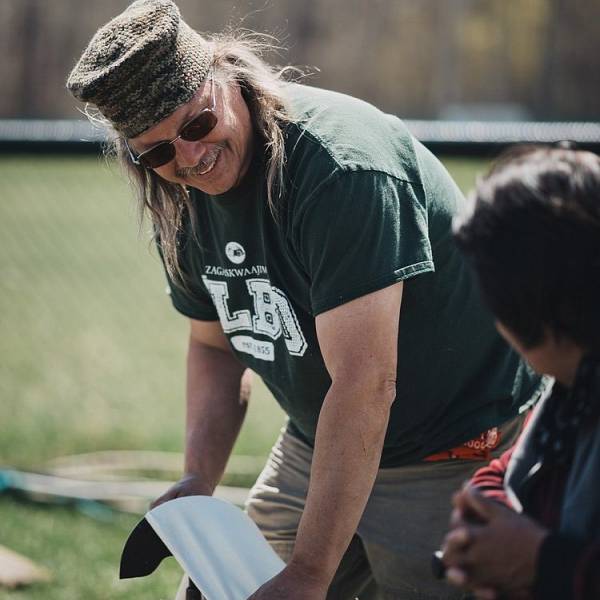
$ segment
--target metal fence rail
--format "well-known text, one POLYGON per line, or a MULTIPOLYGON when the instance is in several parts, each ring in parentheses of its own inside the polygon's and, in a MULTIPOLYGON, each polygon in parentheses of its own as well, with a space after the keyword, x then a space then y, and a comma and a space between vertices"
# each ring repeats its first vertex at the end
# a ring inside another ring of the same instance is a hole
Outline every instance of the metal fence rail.
MULTIPOLYGON (((410 131, 426 145, 438 152, 454 154, 483 154, 499 150, 508 145, 519 143, 550 143, 565 140, 573 141, 579 147, 600 152, 600 122, 525 122, 443 121, 405 120, 410 131)), ((107 138, 104 130, 85 120, 26 120, 0 119, 0 153, 21 152, 97 152, 107 138)))

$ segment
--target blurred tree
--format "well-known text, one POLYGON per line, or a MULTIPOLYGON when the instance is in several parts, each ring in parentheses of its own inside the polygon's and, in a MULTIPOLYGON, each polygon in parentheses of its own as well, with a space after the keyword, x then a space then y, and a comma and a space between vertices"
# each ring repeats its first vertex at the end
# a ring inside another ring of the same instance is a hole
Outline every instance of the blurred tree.
POLYGON ((571 119, 582 113, 596 119, 600 118, 600 106, 598 100, 600 96, 600 2, 596 0, 547 0, 549 9, 543 48, 544 59, 539 74, 539 93, 536 99, 536 109, 540 116, 547 119, 558 118, 571 119))
POLYGON ((17 30, 21 31, 20 39, 22 62, 22 74, 20 78, 20 90, 19 94, 20 106, 23 116, 28 117, 34 116, 38 111, 37 101, 41 94, 36 94, 36 82, 39 66, 38 60, 39 54, 38 49, 40 41, 40 17, 38 4, 36 0, 22 0, 21 5, 21 14, 22 24, 17 30))
MULTIPOLYGON (((202 4, 194 0, 177 0, 187 21, 201 31, 219 31, 232 24, 277 35, 290 50, 274 60, 319 68, 310 83, 354 94, 406 117, 436 117, 448 105, 511 103, 525 107, 536 117, 547 119, 599 119, 600 86, 600 0, 529 0, 523 3, 500 0, 325 0, 227 0, 202 4)), ((64 79, 97 27, 125 8, 130 0, 107 0, 83 3, 77 0, 0 0, 0 76, 4 92, 0 97, 0 117, 48 116, 53 117, 76 117, 76 102, 64 91, 64 79)))

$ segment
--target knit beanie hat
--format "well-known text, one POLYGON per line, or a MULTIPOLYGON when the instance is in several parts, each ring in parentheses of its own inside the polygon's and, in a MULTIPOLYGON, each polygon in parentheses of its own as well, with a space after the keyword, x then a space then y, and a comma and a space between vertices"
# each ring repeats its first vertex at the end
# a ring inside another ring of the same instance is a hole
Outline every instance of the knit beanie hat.
POLYGON ((135 137, 170 115, 180 106, 189 101, 206 78, 211 64, 210 44, 184 22, 176 5, 170 0, 136 0, 123 12, 98 30, 68 77, 67 87, 78 100, 94 104, 120 134, 129 138, 135 137))

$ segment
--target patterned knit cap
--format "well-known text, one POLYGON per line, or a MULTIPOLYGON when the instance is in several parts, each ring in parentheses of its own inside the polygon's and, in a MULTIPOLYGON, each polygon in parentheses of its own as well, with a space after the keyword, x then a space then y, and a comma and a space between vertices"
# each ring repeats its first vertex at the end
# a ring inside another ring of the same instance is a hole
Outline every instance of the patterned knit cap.
POLYGON ((93 103, 121 135, 130 138, 135 137, 170 115, 180 106, 190 100, 206 78, 211 64, 210 44, 181 19, 177 6, 170 0, 136 0, 124 11, 97 31, 67 80, 67 87, 78 100, 93 103))

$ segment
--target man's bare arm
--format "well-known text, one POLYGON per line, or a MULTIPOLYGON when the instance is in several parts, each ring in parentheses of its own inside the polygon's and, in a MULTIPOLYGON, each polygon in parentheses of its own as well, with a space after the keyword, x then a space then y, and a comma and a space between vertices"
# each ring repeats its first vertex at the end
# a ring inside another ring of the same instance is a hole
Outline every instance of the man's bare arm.
POLYGON ((308 494, 291 561, 283 572, 266 584, 253 596, 252 600, 298 599, 309 597, 314 600, 324 599, 329 585, 358 525, 373 485, 377 473, 392 402, 395 398, 398 326, 403 284, 399 283, 340 306, 317 317, 317 332, 322 353, 332 381, 319 417, 308 494))
POLYGON ((154 506, 176 497, 196 494, 211 495, 221 478, 244 418, 250 391, 250 375, 234 356, 218 322, 207 322, 191 320, 187 365, 185 466, 183 478, 152 504, 154 506))

